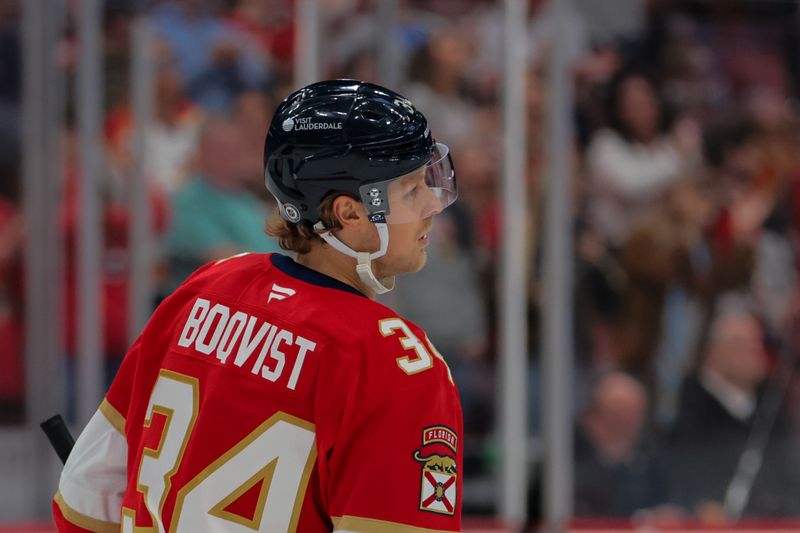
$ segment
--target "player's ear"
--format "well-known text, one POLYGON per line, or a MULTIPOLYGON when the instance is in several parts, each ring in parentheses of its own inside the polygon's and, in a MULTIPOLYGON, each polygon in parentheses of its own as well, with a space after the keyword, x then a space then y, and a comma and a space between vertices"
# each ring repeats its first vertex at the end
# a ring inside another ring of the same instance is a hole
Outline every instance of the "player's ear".
POLYGON ((367 216, 367 212, 364 206, 361 202, 350 196, 346 195, 340 195, 333 201, 332 208, 332 213, 342 228, 351 228, 362 225, 368 221, 367 216))

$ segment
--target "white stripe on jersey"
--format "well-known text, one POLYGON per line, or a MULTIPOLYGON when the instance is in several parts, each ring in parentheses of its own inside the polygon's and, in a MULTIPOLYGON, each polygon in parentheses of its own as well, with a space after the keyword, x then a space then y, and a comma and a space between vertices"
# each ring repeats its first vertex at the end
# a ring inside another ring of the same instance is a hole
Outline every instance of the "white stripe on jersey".
POLYGON ((97 411, 84 429, 77 441, 63 469, 59 483, 59 491, 65 503, 73 510, 85 516, 96 520, 119 523, 120 519, 122 500, 127 484, 127 441, 101 411, 97 411))

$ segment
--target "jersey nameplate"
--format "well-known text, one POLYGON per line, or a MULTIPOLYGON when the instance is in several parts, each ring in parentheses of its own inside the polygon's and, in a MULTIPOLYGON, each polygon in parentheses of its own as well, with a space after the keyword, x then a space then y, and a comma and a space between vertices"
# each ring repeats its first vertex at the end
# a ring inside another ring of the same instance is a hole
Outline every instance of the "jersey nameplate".
POLYGON ((207 299, 198 297, 185 321, 177 345, 183 348, 192 348, 201 354, 216 358, 221 364, 250 369, 252 374, 272 382, 278 381, 287 370, 287 356, 293 357, 294 361, 286 385, 288 389, 295 390, 307 354, 316 348, 316 343, 285 329, 242 311, 233 309, 221 303, 214 303, 207 299))

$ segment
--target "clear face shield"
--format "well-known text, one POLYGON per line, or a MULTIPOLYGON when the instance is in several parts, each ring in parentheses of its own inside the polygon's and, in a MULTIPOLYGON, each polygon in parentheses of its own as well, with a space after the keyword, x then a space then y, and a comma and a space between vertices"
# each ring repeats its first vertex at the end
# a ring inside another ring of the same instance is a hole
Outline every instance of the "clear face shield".
POLYGON ((370 220, 377 223, 403 224, 423 220, 437 214, 455 201, 458 195, 454 169, 448 148, 445 144, 436 143, 430 161, 420 168, 408 174, 389 180, 365 185, 360 188, 361 198, 368 211, 370 220))

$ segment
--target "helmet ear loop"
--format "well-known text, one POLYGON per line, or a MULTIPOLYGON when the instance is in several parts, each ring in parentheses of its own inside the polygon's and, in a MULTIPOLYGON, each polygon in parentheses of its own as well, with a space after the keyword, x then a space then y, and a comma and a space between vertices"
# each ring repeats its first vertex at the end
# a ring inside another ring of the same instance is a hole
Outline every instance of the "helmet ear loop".
POLYGON ((385 255, 388 249, 389 239, 388 225, 385 223, 376 223, 375 225, 378 232, 380 243, 380 249, 375 252, 356 252, 333 235, 330 230, 327 230, 322 222, 320 221, 314 224, 314 229, 323 240, 336 250, 357 260, 356 271, 359 277, 364 284, 377 294, 383 294, 392 290, 395 284, 394 278, 386 285, 376 278, 372 269, 371 261, 385 255))
POLYGON ((373 272, 372 268, 371 261, 381 257, 385 255, 388 249, 389 237, 388 227, 387 223, 374 223, 378 233, 380 241, 380 249, 372 253, 363 252, 357 253, 357 262, 356 271, 363 283, 372 289, 377 294, 383 294, 392 290, 395 285, 395 278, 391 277, 386 285, 377 279, 373 272))

